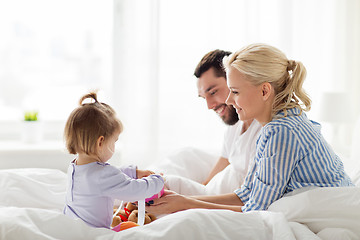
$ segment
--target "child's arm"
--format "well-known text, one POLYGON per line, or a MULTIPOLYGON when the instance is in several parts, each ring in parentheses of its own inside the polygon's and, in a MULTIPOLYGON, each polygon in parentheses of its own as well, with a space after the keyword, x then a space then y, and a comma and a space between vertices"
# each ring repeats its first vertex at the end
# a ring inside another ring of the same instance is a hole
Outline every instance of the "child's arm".
POLYGON ((119 168, 121 172, 122 172, 131 178, 136 179, 137 177, 137 166, 135 165, 130 165, 126 166, 123 166, 119 168))
POLYGON ((126 201, 136 201, 148 198, 160 192, 164 185, 164 181, 161 175, 152 175, 139 179, 133 179, 117 169, 110 166, 108 166, 106 170, 102 171, 101 181, 99 182, 102 194, 126 201))
POLYGON ((135 165, 130 165, 128 166, 124 166, 119 168, 120 170, 128 176, 134 179, 139 179, 151 175, 156 173, 150 170, 143 170, 137 169, 137 166, 135 165))
POLYGON ((138 179, 149 176, 150 175, 154 174, 156 173, 150 170, 141 170, 137 169, 136 172, 137 177, 138 179))

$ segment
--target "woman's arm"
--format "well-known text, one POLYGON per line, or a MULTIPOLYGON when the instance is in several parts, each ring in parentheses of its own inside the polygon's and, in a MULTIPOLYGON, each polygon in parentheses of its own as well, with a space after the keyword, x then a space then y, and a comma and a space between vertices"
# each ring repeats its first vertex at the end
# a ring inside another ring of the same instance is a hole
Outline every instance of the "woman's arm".
POLYGON ((167 214, 175 212, 184 210, 197 208, 210 209, 225 209, 234 211, 241 212, 241 207, 243 204, 236 194, 232 193, 228 194, 213 196, 208 196, 188 197, 181 195, 171 191, 165 191, 165 193, 162 197, 158 199, 154 199, 154 204, 146 207, 147 211, 156 215, 161 214, 167 214))
POLYGON ((240 207, 244 205, 238 196, 234 193, 227 193, 229 194, 213 195, 209 196, 205 195, 199 196, 194 196, 190 197, 200 201, 217 204, 226 205, 231 205, 240 206, 240 207))

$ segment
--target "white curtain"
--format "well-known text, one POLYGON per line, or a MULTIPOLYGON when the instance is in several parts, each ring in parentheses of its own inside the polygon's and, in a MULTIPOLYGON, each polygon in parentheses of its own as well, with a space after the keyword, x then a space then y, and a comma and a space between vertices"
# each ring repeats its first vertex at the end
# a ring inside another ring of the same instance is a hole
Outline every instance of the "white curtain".
MULTIPOLYGON (((346 107, 352 109, 354 116, 360 115, 360 74, 359 69, 360 57, 360 0, 354 0, 213 0, 185 0, 181 1, 169 0, 114 0, 114 84, 113 93, 117 110, 126 127, 121 139, 123 159, 144 166, 163 159, 169 153, 179 148, 189 146, 197 147, 219 155, 225 126, 212 111, 207 111, 205 102, 197 97, 196 79, 193 75, 194 68, 203 55, 209 51, 217 48, 226 50, 235 51, 245 45, 256 42, 264 42, 278 47, 291 59, 302 61, 308 70, 308 76, 304 86, 314 102, 313 108, 308 115, 315 120, 320 110, 316 103, 320 101, 322 92, 335 91, 345 92, 351 96, 351 100, 346 107)), ((348 127, 347 134, 352 133, 348 127)), ((335 115, 338 109, 333 109, 335 115)))

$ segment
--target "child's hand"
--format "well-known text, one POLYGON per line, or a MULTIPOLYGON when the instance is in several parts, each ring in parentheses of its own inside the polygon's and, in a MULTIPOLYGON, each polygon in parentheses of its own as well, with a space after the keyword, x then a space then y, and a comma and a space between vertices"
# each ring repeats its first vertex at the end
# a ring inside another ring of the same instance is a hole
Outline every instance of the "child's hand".
POLYGON ((149 175, 156 174, 152 171, 148 170, 138 170, 137 168, 136 172, 137 176, 138 179, 149 176, 149 175))

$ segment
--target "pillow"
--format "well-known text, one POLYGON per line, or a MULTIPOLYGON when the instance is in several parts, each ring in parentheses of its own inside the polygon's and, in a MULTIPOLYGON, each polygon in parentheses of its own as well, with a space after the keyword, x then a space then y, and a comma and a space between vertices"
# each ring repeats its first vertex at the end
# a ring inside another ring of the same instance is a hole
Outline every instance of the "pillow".
MULTIPOLYGON (((298 222, 304 224, 314 233, 320 233, 328 235, 334 229, 341 229, 345 231, 347 235, 355 235, 360 236, 360 187, 331 187, 327 188, 317 188, 290 196, 284 197, 272 203, 268 209, 268 211, 281 212, 285 214, 286 219, 290 222, 298 222)), ((353 238, 345 238, 349 240, 353 238)))
POLYGON ((360 186, 360 151, 359 153, 360 147, 360 117, 359 117, 355 125, 355 127, 353 133, 351 151, 351 155, 350 155, 352 166, 354 166, 353 170, 349 173, 352 180, 355 185, 360 186))
POLYGON ((218 156, 212 155, 200 150, 195 148, 187 147, 188 148, 183 148, 176 151, 172 154, 167 157, 164 161, 160 162, 148 167, 150 169, 158 173, 163 173, 167 175, 176 175, 184 177, 200 183, 206 180, 207 177, 213 167, 216 163, 218 156))

